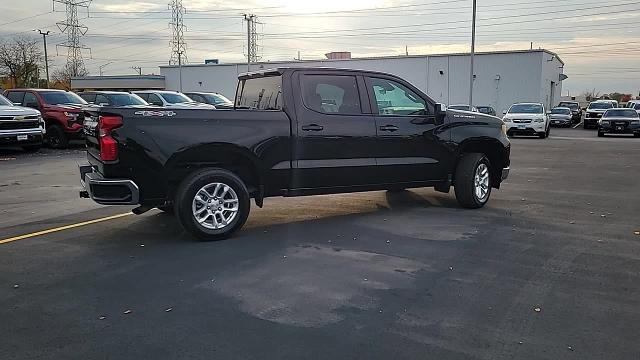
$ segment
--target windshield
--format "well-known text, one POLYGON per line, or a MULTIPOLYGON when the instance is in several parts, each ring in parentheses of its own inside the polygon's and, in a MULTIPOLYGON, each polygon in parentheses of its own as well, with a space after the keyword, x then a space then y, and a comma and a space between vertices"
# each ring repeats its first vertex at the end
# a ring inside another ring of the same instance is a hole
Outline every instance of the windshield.
POLYGON ((207 100, 210 103, 214 105, 223 104, 232 104, 232 102, 227 98, 222 95, 218 94, 203 94, 203 95, 207 100))
POLYGON ((136 95, 132 94, 112 94, 108 96, 113 106, 114 105, 119 106, 142 105, 148 105, 143 99, 136 95))
POLYGON ((605 113, 602 118, 612 118, 616 117, 623 118, 634 118, 638 117, 638 113, 634 110, 630 109, 613 109, 605 112, 605 113))
POLYGON ((13 106, 13 104, 7 99, 4 96, 0 95, 0 105, 5 106, 13 106))
POLYGON ((594 102, 589 105, 589 109, 602 110, 609 109, 613 108, 613 105, 611 103, 607 102, 594 102))
POLYGON ((554 108, 551 112, 553 114, 566 115, 570 115, 572 110, 568 109, 554 108))
POLYGON ((171 104, 186 103, 190 103, 195 102, 184 94, 176 93, 160 93, 162 94, 158 94, 168 103, 171 104))
POLYGON ((40 94, 46 104, 52 105, 73 104, 80 105, 88 103, 80 97, 74 93, 70 92, 42 92, 40 94))
POLYGON ((576 103, 567 103, 561 102, 559 105, 559 107, 566 107, 571 109, 572 110, 577 110, 579 107, 580 106, 576 103))
POLYGON ((542 114, 543 112, 543 108, 541 105, 537 104, 518 104, 514 105, 510 108, 509 113, 514 114, 542 114))

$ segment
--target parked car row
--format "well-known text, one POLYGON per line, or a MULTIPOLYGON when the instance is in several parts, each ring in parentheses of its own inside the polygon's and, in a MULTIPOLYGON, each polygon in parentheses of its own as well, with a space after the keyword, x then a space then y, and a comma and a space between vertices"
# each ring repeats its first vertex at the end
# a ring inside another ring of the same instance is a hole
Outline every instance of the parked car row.
POLYGON ((221 94, 202 92, 182 93, 170 91, 149 90, 129 92, 109 91, 88 91, 77 94, 69 91, 48 89, 11 89, 5 91, 0 103, 0 146, 7 147, 20 147, 30 151, 35 151, 45 144, 53 148, 66 148, 71 140, 79 140, 84 137, 83 126, 83 108, 94 106, 156 106, 177 109, 193 108, 206 109, 228 109, 233 108, 233 103, 221 94), (38 121, 37 127, 32 121, 38 121))

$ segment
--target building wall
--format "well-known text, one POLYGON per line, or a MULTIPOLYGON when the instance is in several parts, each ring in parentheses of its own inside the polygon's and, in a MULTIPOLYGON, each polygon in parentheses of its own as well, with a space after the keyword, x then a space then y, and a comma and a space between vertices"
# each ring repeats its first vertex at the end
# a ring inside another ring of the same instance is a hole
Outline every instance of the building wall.
MULTIPOLYGON (((551 58, 550 53, 539 51, 523 52, 480 54, 475 58, 474 105, 492 105, 499 114, 515 102, 549 102, 551 79, 558 79, 561 70, 559 60, 543 64, 543 57, 551 58)), ((291 66, 305 67, 328 67, 351 68, 385 72, 400 76, 428 94, 436 101, 448 104, 467 104, 469 95, 470 59, 469 54, 417 56, 386 58, 263 63, 253 65, 252 70, 291 66)), ((190 65, 182 68, 182 91, 219 92, 232 99, 235 95, 237 75, 247 71, 247 64, 228 64, 224 65, 190 65)), ((165 76, 167 89, 179 90, 179 72, 177 67, 161 67, 161 73, 165 76)), ((555 90, 556 103, 560 99, 561 84, 555 90)))
POLYGON ((558 105, 562 97, 562 82, 558 79, 563 70, 563 63, 557 58, 559 57, 546 53, 541 53, 540 58, 542 71, 541 90, 541 98, 547 107, 550 109, 558 105), (553 82, 553 91, 551 90, 552 86, 553 82))

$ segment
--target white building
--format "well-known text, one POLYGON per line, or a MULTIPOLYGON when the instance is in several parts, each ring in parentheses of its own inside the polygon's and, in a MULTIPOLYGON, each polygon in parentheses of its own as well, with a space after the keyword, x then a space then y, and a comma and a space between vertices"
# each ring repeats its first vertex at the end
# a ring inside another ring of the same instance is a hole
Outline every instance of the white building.
MULTIPOLYGON (((542 102, 550 108, 558 104, 562 93, 562 80, 567 79, 563 73, 564 63, 555 53, 545 50, 528 50, 524 51, 513 51, 477 53, 475 59, 474 105, 491 105, 500 114, 512 104, 518 102, 542 102)), ((425 92, 436 101, 446 104, 468 104, 470 69, 470 54, 453 54, 366 58, 358 58, 343 60, 329 60, 255 63, 251 67, 252 71, 271 68, 293 66, 350 68, 385 72, 400 76, 425 92)), ((247 72, 248 68, 245 64, 192 65, 184 65, 181 70, 176 66, 161 66, 161 74, 165 76, 166 88, 172 90, 180 90, 180 71, 182 75, 182 91, 218 92, 231 99, 235 97, 237 74, 247 72)))

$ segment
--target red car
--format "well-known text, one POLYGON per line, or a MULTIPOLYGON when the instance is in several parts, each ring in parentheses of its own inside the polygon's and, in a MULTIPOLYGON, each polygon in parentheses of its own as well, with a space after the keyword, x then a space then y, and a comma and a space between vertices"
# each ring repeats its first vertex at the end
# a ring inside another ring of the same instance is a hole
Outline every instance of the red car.
POLYGON ((40 111, 45 121, 46 129, 45 142, 50 146, 54 148, 67 148, 69 140, 80 139, 84 138, 82 121, 79 117, 82 107, 88 103, 74 93, 69 91, 46 89, 11 89, 4 92, 5 97, 15 104, 20 106, 33 108, 40 111))

